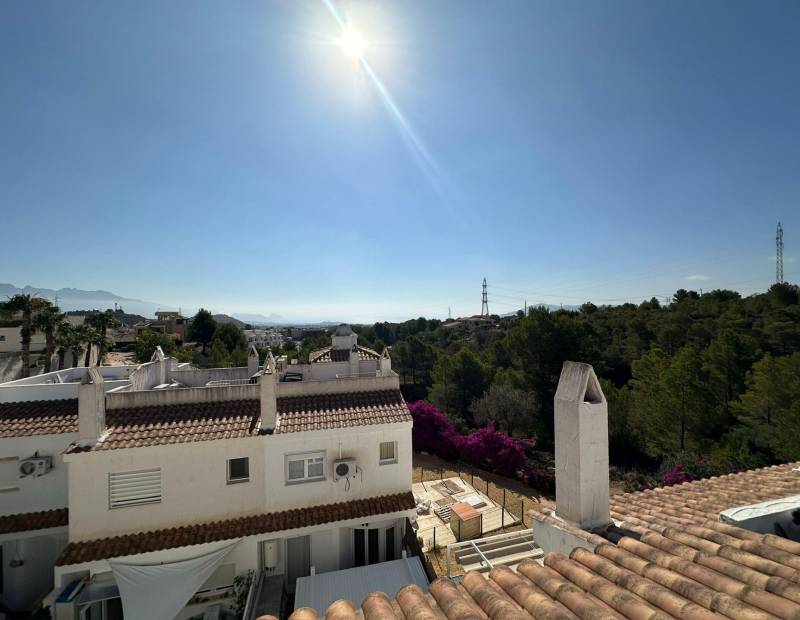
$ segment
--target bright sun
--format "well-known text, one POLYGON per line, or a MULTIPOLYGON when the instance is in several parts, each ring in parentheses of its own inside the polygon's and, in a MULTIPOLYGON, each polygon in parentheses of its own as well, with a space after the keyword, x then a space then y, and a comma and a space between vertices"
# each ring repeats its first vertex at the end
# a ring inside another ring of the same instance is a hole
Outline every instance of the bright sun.
POLYGON ((342 49, 348 56, 355 60, 359 60, 363 57, 366 47, 366 42, 360 33, 350 28, 346 28, 343 32, 339 42, 342 49))

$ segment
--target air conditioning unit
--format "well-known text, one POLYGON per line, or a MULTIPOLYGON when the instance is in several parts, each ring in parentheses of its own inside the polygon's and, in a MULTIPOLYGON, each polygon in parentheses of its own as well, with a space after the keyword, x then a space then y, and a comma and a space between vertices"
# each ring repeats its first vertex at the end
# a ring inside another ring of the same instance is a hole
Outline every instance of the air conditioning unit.
POLYGON ((19 473, 20 477, 32 476, 37 477, 45 474, 53 468, 51 456, 34 456, 20 461, 19 466, 19 473))
POLYGON ((356 475, 358 467, 357 462, 355 458, 342 458, 334 461, 334 474, 333 478, 335 482, 342 479, 354 478, 356 475))

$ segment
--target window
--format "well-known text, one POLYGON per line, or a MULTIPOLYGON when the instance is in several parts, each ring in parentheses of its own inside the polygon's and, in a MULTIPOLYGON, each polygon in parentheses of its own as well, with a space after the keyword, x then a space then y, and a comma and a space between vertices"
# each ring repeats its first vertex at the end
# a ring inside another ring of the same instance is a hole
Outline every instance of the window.
POLYGON ((229 484, 249 481, 249 457, 242 457, 227 460, 227 481, 229 484))
POLYGON ((162 498, 161 468, 117 473, 109 473, 108 477, 109 493, 109 507, 113 509, 145 504, 160 503, 162 498))
POLYGON ((286 455, 286 478, 289 483, 323 480, 325 477, 325 452, 309 453, 286 455))
POLYGON ((382 465, 396 463, 397 461, 397 442, 393 441, 380 443, 380 452, 379 463, 382 465))
POLYGON ((5 342, 6 340, 6 336, 4 335, 0 335, 0 342, 5 342))

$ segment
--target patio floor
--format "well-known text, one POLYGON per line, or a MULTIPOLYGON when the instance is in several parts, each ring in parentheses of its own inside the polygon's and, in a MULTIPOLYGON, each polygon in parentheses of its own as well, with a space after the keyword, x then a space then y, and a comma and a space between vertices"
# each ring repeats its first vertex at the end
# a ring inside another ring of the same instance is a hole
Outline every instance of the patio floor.
POLYGON ((440 480, 420 482, 412 485, 413 494, 417 501, 428 500, 432 503, 430 509, 427 513, 417 515, 418 535, 423 541, 423 552, 434 548, 434 531, 435 533, 435 547, 440 548, 457 541, 451 529, 446 508, 453 503, 467 501, 482 515, 482 535, 519 523, 520 519, 494 502, 485 494, 458 477, 440 480), (444 508, 443 519, 436 512, 444 508))

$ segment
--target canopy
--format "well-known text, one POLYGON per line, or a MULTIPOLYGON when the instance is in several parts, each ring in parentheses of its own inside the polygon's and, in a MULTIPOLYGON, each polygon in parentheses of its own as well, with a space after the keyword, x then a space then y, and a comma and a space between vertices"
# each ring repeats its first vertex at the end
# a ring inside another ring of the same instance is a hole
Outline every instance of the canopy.
POLYGON ((139 564, 129 561, 109 561, 120 594, 125 620, 133 620, 174 619, 190 599, 221 563, 228 553, 240 541, 236 541, 214 551, 197 557, 172 562, 153 564, 139 564))

